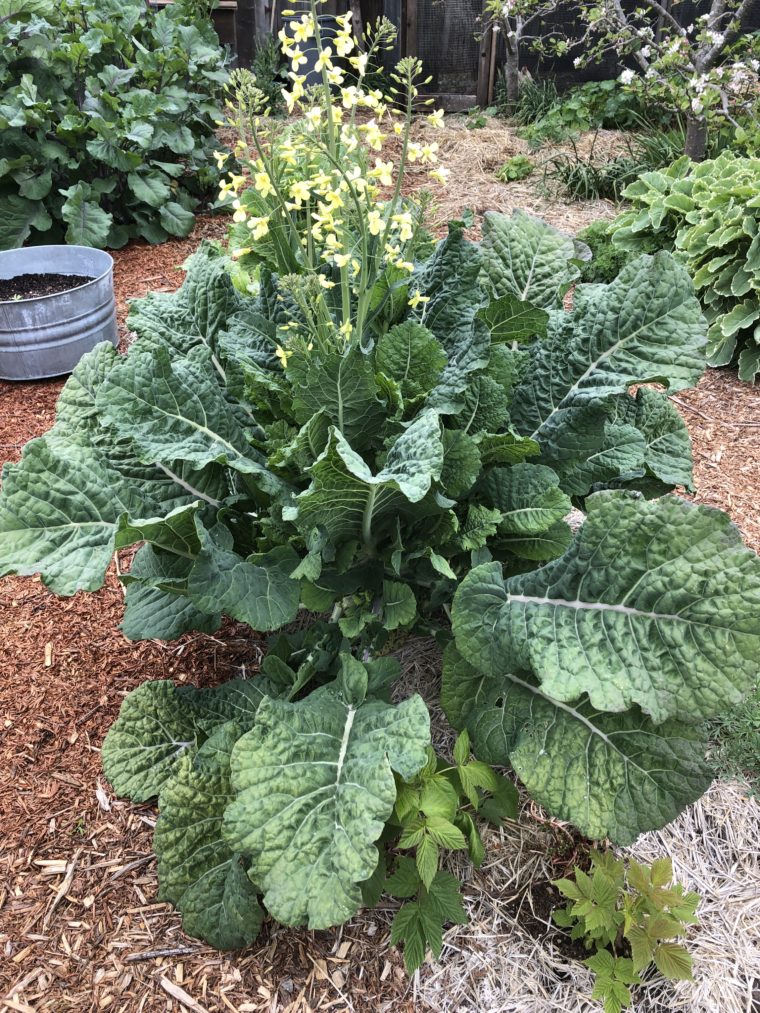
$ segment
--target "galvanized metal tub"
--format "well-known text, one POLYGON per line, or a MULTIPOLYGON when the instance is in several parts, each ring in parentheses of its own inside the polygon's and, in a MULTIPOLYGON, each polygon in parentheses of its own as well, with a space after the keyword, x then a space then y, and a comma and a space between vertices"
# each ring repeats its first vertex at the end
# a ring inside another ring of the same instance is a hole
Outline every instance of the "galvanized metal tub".
POLYGON ((31 380, 57 376, 70 372, 82 356, 99 342, 108 341, 116 346, 118 338, 113 280, 113 259, 103 250, 71 245, 49 245, 0 252, 0 280, 27 274, 49 273, 88 277, 94 279, 65 292, 27 299, 0 301, 0 378, 7 380, 31 380))

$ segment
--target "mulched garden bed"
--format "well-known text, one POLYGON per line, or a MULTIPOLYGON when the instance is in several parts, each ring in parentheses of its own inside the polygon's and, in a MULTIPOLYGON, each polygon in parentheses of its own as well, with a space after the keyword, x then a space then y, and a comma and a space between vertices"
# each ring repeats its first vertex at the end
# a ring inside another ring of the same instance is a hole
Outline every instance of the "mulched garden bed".
MULTIPOLYGON (((278 929, 264 933, 258 945, 243 956, 222 955, 182 936, 177 915, 156 899, 156 881, 150 842, 155 810, 115 800, 100 770, 99 747, 126 693, 147 678, 210 684, 257 665, 262 641, 246 627, 229 622, 216 636, 188 634, 174 643, 129 643, 119 631, 123 605, 122 591, 113 568, 102 591, 60 600, 46 591, 37 578, 12 578, 0 581, 0 614, 3 618, 0 651, 0 813, 0 1010, 40 1013, 99 1010, 134 1013, 187 1009, 197 1013, 328 1010, 432 1010, 404 975, 399 954, 387 949, 391 907, 365 913, 336 932, 312 933, 278 929)), ((694 439, 696 499, 723 508, 735 519, 750 546, 760 550, 760 390, 739 382, 731 371, 709 371, 696 389, 673 397, 694 439)), ((223 236, 226 221, 201 217, 192 237, 154 247, 138 242, 114 254, 118 318, 125 347, 127 300, 152 291, 173 291, 182 281, 181 265, 202 238, 223 236)), ((0 459, 16 461, 25 442, 51 428, 61 380, 0 385, 0 459)))

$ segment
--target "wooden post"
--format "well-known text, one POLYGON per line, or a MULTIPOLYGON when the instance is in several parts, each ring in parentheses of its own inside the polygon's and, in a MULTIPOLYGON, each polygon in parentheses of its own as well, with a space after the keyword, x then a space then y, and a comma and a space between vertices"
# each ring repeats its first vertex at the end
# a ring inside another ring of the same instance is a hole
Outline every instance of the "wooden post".
POLYGON ((235 28, 237 59, 237 66, 250 68, 255 52, 256 20, 256 0, 237 0, 237 5, 235 21, 235 28))
POLYGON ((418 56, 417 41, 417 0, 406 0, 405 6, 404 33, 404 55, 411 56, 418 56))
POLYGON ((489 25, 488 29, 483 34, 480 41, 480 49, 478 67, 478 75, 476 91, 476 101, 479 106, 484 107, 488 104, 489 74, 491 59, 491 48, 494 44, 493 27, 489 25))

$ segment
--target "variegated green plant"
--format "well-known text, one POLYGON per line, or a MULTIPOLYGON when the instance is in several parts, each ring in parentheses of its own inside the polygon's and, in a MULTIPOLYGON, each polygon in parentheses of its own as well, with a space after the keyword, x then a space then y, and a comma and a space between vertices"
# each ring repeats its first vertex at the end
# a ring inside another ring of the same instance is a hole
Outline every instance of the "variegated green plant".
POLYGON ((646 173, 623 192, 633 206, 617 218, 612 226, 614 244, 633 253, 650 246, 653 239, 664 249, 673 250, 689 269, 709 324, 707 353, 709 365, 722 366, 738 360, 739 378, 752 382, 760 369, 760 159, 722 153, 717 159, 695 164, 684 157, 663 171, 646 173))

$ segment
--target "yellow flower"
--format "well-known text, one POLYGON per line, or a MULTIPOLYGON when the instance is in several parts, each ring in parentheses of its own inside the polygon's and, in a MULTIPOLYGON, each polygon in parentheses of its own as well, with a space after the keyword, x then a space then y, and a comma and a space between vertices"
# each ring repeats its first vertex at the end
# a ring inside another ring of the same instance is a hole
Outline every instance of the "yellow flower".
POLYGON ((311 133, 318 127, 321 121, 322 110, 319 106, 315 106, 305 112, 305 118, 307 122, 307 128, 311 133))
POLYGON ((290 56, 292 69, 295 71, 302 65, 307 63, 307 58, 299 48, 294 48, 288 55, 290 56))
POLYGON ((319 283, 321 287, 328 290, 334 288, 336 284, 335 282, 327 279, 324 275, 320 274, 318 277, 319 283))
POLYGON ((275 353, 277 357, 280 361, 284 370, 287 366, 288 360, 293 354, 292 350, 286 350, 277 344, 276 348, 275 353))
MULTIPOLYGON (((345 80, 343 73, 338 67, 331 66, 327 71, 327 76, 328 80, 331 85, 340 86, 345 80)), ((333 110, 338 112, 341 110, 333 110)))
POLYGON ((428 163, 433 163, 437 162, 437 153, 439 146, 437 142, 430 144, 426 144, 422 146, 420 159, 423 164, 428 163))
POLYGON ((335 252, 342 250, 343 248, 335 233, 329 233, 325 238, 324 243, 328 251, 335 252))
POLYGON ((360 126, 360 130, 364 133, 367 145, 374 150, 380 151, 386 136, 380 130, 375 120, 371 119, 367 124, 360 126))
POLYGON ((414 234, 412 214, 409 212, 393 215, 392 221, 399 230, 399 238, 401 242, 406 242, 412 239, 414 234))
POLYGON ((437 129, 443 128, 444 113, 444 109, 437 109, 426 117, 430 124, 437 129))
POLYGON ((450 170, 444 167, 437 167, 429 172, 429 177, 443 185, 447 183, 450 170))
POLYGON ((333 66, 331 61, 332 49, 328 46, 322 49, 315 64, 315 71, 320 72, 324 69, 329 71, 333 66))
POLYGON ((393 125, 394 134, 397 136, 403 134, 405 127, 405 123, 396 121, 393 125))
POLYGON ((231 254, 232 259, 235 260, 251 252, 251 248, 238 248, 232 251, 231 254))
POLYGON ((346 321, 339 329, 339 334, 348 340, 353 332, 353 326, 350 321, 346 321))
POLYGON ((400 260, 396 262, 395 266, 410 273, 410 274, 414 272, 414 266, 413 262, 400 260))
POLYGON ((349 254, 344 254, 336 253, 333 257, 333 261, 339 268, 343 268, 347 266, 351 258, 349 254))
POLYGON ((376 159, 374 169, 370 170, 369 175, 373 178, 377 178, 381 185, 389 187, 393 185, 393 171, 394 165, 392 161, 384 162, 380 159, 376 159))
POLYGON ((293 34, 295 42, 303 42, 308 40, 314 33, 313 21, 309 15, 304 14, 300 22, 293 21, 289 23, 289 27, 293 34))
POLYGON ((310 188, 306 181, 300 180, 293 183, 289 188, 289 194, 298 207, 304 202, 308 202, 310 198, 310 188))
POLYGON ((430 301, 430 297, 421 294, 419 289, 416 289, 412 296, 408 299, 408 304, 412 309, 416 309, 421 304, 425 304, 430 301))
POLYGON ((272 195, 276 192, 269 175, 266 171, 255 172, 253 183, 255 188, 263 198, 272 195))
POLYGON ((268 217, 251 217, 247 219, 247 224, 253 233, 253 239, 257 241, 261 239, 269 233, 269 221, 268 217))
POLYGON ((373 236, 381 235, 385 229, 385 223, 380 211, 374 209, 369 211, 367 218, 368 227, 370 232, 373 236))
POLYGON ((360 97, 360 93, 356 86, 352 85, 341 90, 341 96, 343 107, 346 109, 351 109, 358 105, 360 97))
POLYGON ((233 215, 233 222, 238 223, 244 222, 247 218, 247 214, 246 210, 241 207, 239 201, 235 201, 233 206, 238 205, 235 209, 233 215))
POLYGON ((362 77, 366 74, 369 56, 365 53, 360 53, 349 58, 349 62, 356 70, 359 76, 362 77))
POLYGON ((339 56, 344 57, 348 56, 354 48, 355 44, 350 28, 346 28, 348 30, 339 32, 334 39, 336 50, 339 56))
POLYGON ((419 143, 410 141, 407 147, 407 158, 409 162, 414 162, 421 157, 423 149, 419 143))
POLYGON ((221 169, 227 159, 229 158, 230 152, 223 152, 214 150, 213 155, 217 163, 218 168, 221 169))

